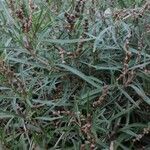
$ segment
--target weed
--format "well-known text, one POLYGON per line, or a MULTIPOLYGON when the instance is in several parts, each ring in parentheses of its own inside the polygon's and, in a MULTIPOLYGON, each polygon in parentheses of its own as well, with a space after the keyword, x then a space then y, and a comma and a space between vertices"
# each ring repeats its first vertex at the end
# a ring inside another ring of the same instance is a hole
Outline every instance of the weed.
POLYGON ((0 149, 55 149, 84 150, 88 149, 93 150, 105 150, 149 149, 150 147, 150 48, 150 2, 141 0, 79 0, 48 0, 44 1, 38 0, 35 1, 31 0, 16 1, 12 0, 1 0, 0 3, 0 149))

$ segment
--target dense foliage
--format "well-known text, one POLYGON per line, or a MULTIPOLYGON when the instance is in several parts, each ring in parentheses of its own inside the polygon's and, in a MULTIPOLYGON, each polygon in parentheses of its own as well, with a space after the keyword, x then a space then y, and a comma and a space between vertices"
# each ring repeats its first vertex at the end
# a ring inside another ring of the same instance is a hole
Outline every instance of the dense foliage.
POLYGON ((28 150, 37 149, 88 150, 123 150, 134 149, 145 150, 150 148, 150 2, 145 0, 44 0, 21 0, 1 0, 0 3, 0 149, 21 149, 28 150))

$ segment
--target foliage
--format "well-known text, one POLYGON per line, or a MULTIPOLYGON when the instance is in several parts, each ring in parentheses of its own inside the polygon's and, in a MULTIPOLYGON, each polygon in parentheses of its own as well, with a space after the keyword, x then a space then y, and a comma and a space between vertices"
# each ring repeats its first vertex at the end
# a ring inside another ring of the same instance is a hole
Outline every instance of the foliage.
POLYGON ((30 0, 8 0, 0 1, 0 106, 0 146, 4 149, 67 149, 72 150, 97 149, 108 150, 146 149, 150 148, 150 69, 150 3, 149 1, 135 0, 76 0, 45 0, 47 1, 38 0, 34 1, 30 0))

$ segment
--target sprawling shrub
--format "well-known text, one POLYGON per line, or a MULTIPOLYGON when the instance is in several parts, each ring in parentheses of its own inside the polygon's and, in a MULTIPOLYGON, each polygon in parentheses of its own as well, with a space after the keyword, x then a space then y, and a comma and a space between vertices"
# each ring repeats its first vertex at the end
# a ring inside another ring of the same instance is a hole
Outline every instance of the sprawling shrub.
POLYGON ((105 149, 116 150, 125 149, 145 149, 150 148, 150 67, 150 1, 137 0, 77 0, 79 1, 71 0, 45 0, 47 1, 38 0, 34 1, 30 0, 5 0, 0 2, 0 107, 0 145, 4 149, 67 149, 80 150, 88 149, 92 150, 97 149, 105 149))

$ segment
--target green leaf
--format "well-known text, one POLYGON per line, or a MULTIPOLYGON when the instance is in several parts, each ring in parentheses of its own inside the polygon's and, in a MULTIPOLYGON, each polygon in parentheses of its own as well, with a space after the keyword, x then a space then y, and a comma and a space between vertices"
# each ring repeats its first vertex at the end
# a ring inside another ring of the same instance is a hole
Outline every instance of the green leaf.
POLYGON ((148 104, 150 105, 150 98, 147 96, 146 95, 144 91, 136 86, 132 84, 133 85, 129 85, 130 87, 134 89, 134 90, 137 94, 138 95, 148 104))
POLYGON ((101 85, 96 83, 88 76, 87 76, 81 72, 76 69, 71 67, 64 64, 59 64, 56 66, 62 67, 67 70, 78 76, 88 83, 97 88, 101 88, 101 85))
POLYGON ((52 121, 57 120, 63 118, 63 116, 58 116, 60 117, 52 117, 54 118, 46 117, 36 117, 35 119, 39 120, 48 121, 52 121))
POLYGON ((126 91, 119 87, 120 91, 124 94, 127 99, 137 107, 140 108, 138 105, 131 97, 126 91))
POLYGON ((15 117, 13 115, 2 113, 0 113, 0 119, 3 119, 15 117))
POLYGON ((81 39, 83 40, 79 39, 67 39, 69 40, 65 39, 67 40, 59 39, 50 39, 46 40, 46 39, 41 42, 46 43, 50 43, 61 44, 61 45, 65 44, 69 44, 81 42, 91 41, 94 39, 92 38, 88 38, 86 39, 81 39))

